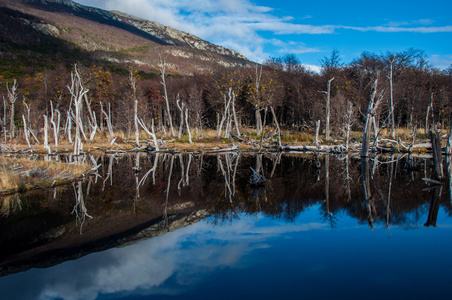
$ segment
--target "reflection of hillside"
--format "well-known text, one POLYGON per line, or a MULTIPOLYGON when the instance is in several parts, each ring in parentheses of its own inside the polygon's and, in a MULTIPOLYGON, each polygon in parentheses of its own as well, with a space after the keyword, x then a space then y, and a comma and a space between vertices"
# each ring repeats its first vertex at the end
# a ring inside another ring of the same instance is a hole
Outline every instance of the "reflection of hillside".
MULTIPOLYGON (((395 225, 411 227, 417 223, 419 216, 428 211, 432 196, 429 191, 422 191, 426 186, 420 179, 429 175, 429 170, 419 170, 415 172, 411 172, 405 168, 406 159, 398 160, 390 158, 380 161, 370 161, 369 183, 372 194, 372 202, 369 208, 364 198, 363 179, 360 160, 343 157, 339 159, 331 155, 326 165, 326 156, 316 158, 307 156, 303 157, 297 156, 289 157, 283 156, 272 177, 264 188, 259 189, 260 198, 255 199, 255 189, 251 188, 238 179, 242 183, 232 204, 225 201, 216 203, 214 213, 220 218, 234 215, 240 213, 253 213, 262 212, 269 216, 291 220, 300 214, 305 208, 321 202, 324 216, 336 216, 343 212, 364 224, 369 223, 369 212, 371 215, 373 224, 395 225), (328 193, 326 193, 325 182, 328 182, 328 193), (328 164, 329 172, 324 168, 328 164), (325 174, 329 174, 328 181, 325 174)), ((268 176, 272 172, 273 162, 270 158, 263 158, 264 173, 268 176)), ((439 201, 449 211, 450 205, 446 199, 447 193, 443 192, 439 201)), ((423 160, 413 162, 419 165, 424 165, 423 160)))
POLYGON ((228 153, 220 155, 142 154, 127 156, 101 155, 94 158, 101 166, 97 175, 85 179, 82 184, 4 199, 0 219, 0 242, 5 246, 0 251, 0 265, 3 275, 38 266, 45 267, 94 252, 125 245, 144 239, 148 239, 191 224, 213 214, 212 222, 217 223, 231 222, 242 214, 262 214, 272 218, 292 221, 310 207, 320 203, 320 219, 332 228, 342 213, 357 219, 360 224, 392 226, 416 227, 420 224, 436 225, 438 208, 442 205, 446 211, 451 211, 445 188, 443 192, 423 191, 425 185, 420 179, 429 175, 428 164, 420 160, 411 159, 410 165, 422 166, 413 172, 406 168, 405 158, 398 161, 395 157, 369 161, 367 175, 363 176, 363 166, 361 160, 348 157, 273 154, 259 155, 228 153), (252 173, 251 169, 261 169, 267 180, 265 186, 250 186, 249 179, 252 173), (74 208, 77 196, 83 195, 83 202, 74 208), (363 178, 367 181, 368 191, 364 192, 363 178), (81 218, 83 212, 91 218, 81 218))

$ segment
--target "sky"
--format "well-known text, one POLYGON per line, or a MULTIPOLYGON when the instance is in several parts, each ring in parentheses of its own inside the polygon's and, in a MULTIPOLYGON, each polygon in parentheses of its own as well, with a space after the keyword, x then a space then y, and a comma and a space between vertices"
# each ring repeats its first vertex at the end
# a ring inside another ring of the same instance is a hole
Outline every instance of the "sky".
POLYGON ((412 48, 424 50, 431 65, 441 69, 449 67, 452 63, 452 1, 440 0, 423 1, 415 0, 408 1, 400 0, 359 1, 355 0, 343 1, 308 1, 292 0, 286 1, 252 0, 75 0, 79 3, 108 10, 116 10, 166 25, 195 35, 210 42, 238 51, 252 61, 262 62, 271 57, 280 57, 290 53, 296 55, 301 63, 311 66, 319 66, 322 58, 329 57, 334 49, 338 50, 342 63, 348 64, 365 52, 377 53, 399 52, 412 48))

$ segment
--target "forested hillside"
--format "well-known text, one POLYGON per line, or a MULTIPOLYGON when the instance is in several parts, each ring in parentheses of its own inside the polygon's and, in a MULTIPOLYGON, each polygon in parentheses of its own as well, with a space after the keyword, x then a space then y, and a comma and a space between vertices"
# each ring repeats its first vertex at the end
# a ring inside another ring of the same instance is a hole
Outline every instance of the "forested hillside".
POLYGON ((4 1, 0 9, 0 95, 4 97, 1 121, 4 139, 13 139, 25 124, 40 141, 46 121, 56 123, 58 116, 61 136, 72 123, 77 123, 74 116, 76 98, 80 96, 81 112, 80 119, 86 139, 100 130, 112 140, 119 134, 132 139, 138 130, 154 128, 156 133, 176 136, 177 132, 186 133, 193 130, 194 138, 202 137, 205 128, 218 130, 218 137, 239 136, 244 128, 256 130, 259 136, 264 127, 278 130, 313 131, 319 119, 321 131, 329 131, 335 139, 344 135, 348 123, 354 130, 362 131, 368 103, 373 88, 380 98, 380 104, 375 112, 375 127, 386 127, 391 131, 401 127, 424 129, 449 128, 451 119, 452 67, 441 71, 430 66, 422 49, 410 49, 395 53, 364 53, 352 62, 345 63, 340 60, 340 52, 336 50, 322 60, 320 74, 305 68, 300 60, 293 54, 270 58, 261 65, 254 64, 233 53, 220 54, 212 49, 202 50, 150 39, 128 28, 109 23, 101 24, 88 18, 83 28, 69 27, 66 22, 87 16, 56 9, 41 12, 43 8, 13 1, 4 1), (329 109, 329 129, 326 115, 329 109))

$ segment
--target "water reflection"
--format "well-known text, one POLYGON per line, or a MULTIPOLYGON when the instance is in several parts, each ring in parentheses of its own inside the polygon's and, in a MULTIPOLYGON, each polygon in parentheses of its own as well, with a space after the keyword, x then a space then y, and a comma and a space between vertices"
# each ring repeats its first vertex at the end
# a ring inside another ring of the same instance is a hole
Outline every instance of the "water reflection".
POLYGON ((376 227, 374 234, 369 235, 367 230, 348 217, 340 219, 337 225, 340 231, 331 231, 328 224, 320 222, 318 215, 322 208, 319 204, 309 208, 291 223, 266 218, 262 215, 254 216, 240 215, 239 219, 227 226, 212 226, 209 219, 173 232, 126 247, 107 250, 101 253, 95 253, 80 259, 63 263, 51 269, 35 269, 0 280, 3 295, 9 299, 125 299, 148 295, 188 299, 214 297, 224 299, 232 297, 243 299, 258 296, 265 298, 302 296, 309 298, 362 299, 362 295, 373 289, 368 299, 380 299, 401 291, 402 298, 421 295, 426 296, 428 289, 412 288, 417 284, 428 285, 435 278, 435 289, 428 292, 430 296, 440 296, 452 291, 447 276, 452 265, 451 260, 444 260, 451 248, 451 242, 447 240, 440 243, 434 235, 446 236, 451 234, 452 227, 442 228, 432 236, 425 228, 417 232, 394 228, 396 238, 386 239, 383 227, 376 227), (332 289, 324 289, 324 282, 328 282, 332 289), (435 257, 427 255, 435 247, 435 257), (27 289, 19 288, 27 281, 27 289), (429 270, 435 269, 435 277, 429 270), (354 291, 345 294, 344 290, 354 291), (412 251, 413 245, 418 250, 412 251))
MULTIPOLYGON (((377 247, 366 251, 378 257, 377 251, 390 235, 393 240, 395 231, 409 243, 443 243, 440 251, 452 250, 449 242, 444 242, 444 236, 450 234, 451 198, 450 186, 428 186, 421 180, 431 174, 428 161, 420 157, 392 156, 361 160, 350 156, 307 154, 303 155, 223 153, 217 155, 160 153, 153 155, 139 154, 130 155, 92 155, 87 158, 99 167, 96 174, 71 186, 4 198, 0 218, 0 240, 4 246, 0 251, 0 285, 6 287, 25 280, 34 284, 34 291, 23 295, 41 295, 41 299, 95 299, 105 294, 113 294, 120 298, 132 291, 139 294, 185 294, 199 286, 209 290, 206 281, 220 289, 218 282, 209 277, 219 273, 225 276, 232 269, 240 270, 240 279, 248 272, 263 274, 280 271, 277 263, 290 258, 295 264, 300 263, 299 280, 312 273, 327 277, 349 267, 351 256, 364 261, 360 250, 366 242, 377 247), (342 258, 345 262, 323 261, 327 250, 342 258), (257 174, 266 180, 261 184, 250 184, 250 179, 257 174), (269 271, 262 270, 261 263, 272 264, 274 268, 269 271), (33 267, 49 267, 53 268, 23 272, 33 267), (405 230, 415 228, 415 234, 405 230), (209 215, 208 221, 198 222, 209 215), (344 251, 336 254, 336 247, 344 251), (426 227, 437 227, 435 232, 426 227), (314 261, 307 259, 308 253, 314 261)), ((451 261, 447 256, 437 256, 448 266, 451 261)), ((287 275, 284 283, 277 281, 279 286, 292 281, 287 275)), ((353 277, 363 271, 355 269, 353 277)), ((287 272, 293 268, 288 261, 287 272)), ((294 287, 286 287, 286 291, 293 291, 294 287)), ((408 249, 402 242, 399 247, 408 249)))

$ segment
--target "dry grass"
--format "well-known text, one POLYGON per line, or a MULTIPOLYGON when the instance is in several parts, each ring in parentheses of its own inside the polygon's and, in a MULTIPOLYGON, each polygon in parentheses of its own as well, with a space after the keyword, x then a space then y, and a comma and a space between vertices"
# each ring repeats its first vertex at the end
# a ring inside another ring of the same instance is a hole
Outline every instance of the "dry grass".
POLYGON ((74 178, 87 171, 91 167, 87 164, 71 164, 60 162, 38 160, 40 161, 31 160, 24 158, 10 158, 0 157, 0 191, 15 189, 20 190, 31 186, 51 184, 55 180, 69 180, 74 178))

